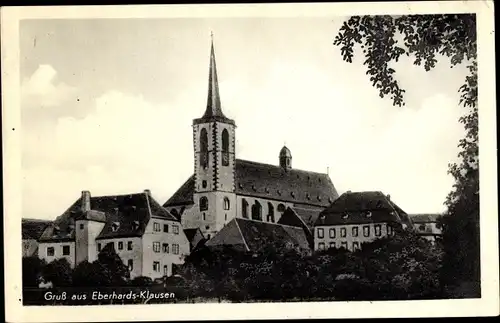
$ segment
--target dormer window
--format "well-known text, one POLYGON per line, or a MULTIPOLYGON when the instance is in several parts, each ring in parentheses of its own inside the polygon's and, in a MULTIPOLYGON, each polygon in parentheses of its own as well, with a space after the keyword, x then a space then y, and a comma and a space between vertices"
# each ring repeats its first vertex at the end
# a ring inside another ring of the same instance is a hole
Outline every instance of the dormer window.
POLYGON ((366 217, 369 218, 371 218, 372 214, 372 212, 371 211, 367 211, 366 213, 366 217))
POLYGON ((278 189, 277 192, 278 195, 281 195, 282 194, 281 190, 278 189))
POLYGON ((254 185, 252 185, 252 190, 257 191, 256 186, 254 185))
POLYGON ((348 212, 344 212, 343 216, 342 214, 342 219, 347 219, 349 217, 349 213, 348 212))
POLYGON ((308 193, 306 193, 306 199, 310 200, 310 194, 308 193))
POLYGON ((267 193, 269 193, 269 189, 267 186, 265 189, 266 194, 267 193))
POLYGON ((317 197, 318 201, 321 201, 321 196, 318 195, 317 197))
POLYGON ((382 201, 378 200, 380 201, 377 201, 376 207, 379 208, 383 207, 382 206, 382 201))
POLYGON ((134 221, 133 224, 133 229, 136 230, 139 228, 139 221, 134 221))
POLYGON ((115 232, 118 230, 120 224, 118 223, 120 222, 113 222, 111 226, 112 231, 115 232))
POLYGON ((292 190, 292 192, 290 192, 290 195, 294 198, 295 198, 295 194, 292 190))
POLYGON ((334 202, 333 201, 333 200, 330 196, 328 199, 329 204, 330 203, 334 202))
POLYGON ((238 185, 241 190, 243 187, 243 186, 240 182, 239 185, 238 185))

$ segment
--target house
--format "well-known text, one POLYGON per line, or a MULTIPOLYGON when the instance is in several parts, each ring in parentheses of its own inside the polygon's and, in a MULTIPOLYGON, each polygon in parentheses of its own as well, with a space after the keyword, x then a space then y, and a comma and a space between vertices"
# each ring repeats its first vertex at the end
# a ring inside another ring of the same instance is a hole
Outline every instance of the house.
POLYGON ((206 247, 225 246, 231 246, 237 250, 248 252, 260 252, 264 246, 272 244, 274 241, 278 241, 286 248, 294 249, 303 254, 309 254, 312 250, 306 234, 302 228, 298 227, 260 221, 242 218, 233 218, 225 227, 206 243, 206 247))
POLYGON ((223 113, 219 91, 213 40, 210 56, 207 105, 204 113, 200 118, 194 119, 192 124, 193 138, 194 172, 163 205, 173 215, 180 218, 184 229, 194 229, 199 228, 208 240, 212 238, 235 218, 246 219, 271 223, 277 223, 287 208, 291 208, 312 223, 315 216, 334 201, 339 196, 328 174, 296 169, 292 168, 292 155, 290 149, 284 145, 279 152, 277 166, 236 158, 235 144, 236 138, 236 123, 223 113))
POLYGON ((50 225, 52 221, 47 220, 31 219, 22 219, 22 256, 25 257, 38 256, 38 240, 42 234, 45 229, 50 225))
POLYGON ((90 191, 83 191, 81 197, 72 204, 67 210, 45 229, 39 240, 39 251, 38 256, 48 262, 65 257, 73 268, 83 261, 94 262, 104 246, 111 243, 119 256, 129 268, 132 278, 139 276, 147 276, 153 279, 167 275, 171 275, 173 265, 182 263, 185 255, 189 254, 190 244, 178 220, 153 199, 148 189, 141 193, 91 197, 90 191))
POLYGON ((442 236, 442 229, 441 225, 439 221, 442 215, 443 214, 410 214, 410 217, 414 225, 417 234, 426 239, 434 243, 438 239, 442 236))
POLYGON ((378 191, 354 192, 349 191, 343 194, 320 214, 314 225, 314 250, 322 250, 328 248, 343 248, 353 251, 361 248, 361 244, 372 241, 376 239, 394 234, 396 228, 412 228, 412 224, 410 219, 406 213, 402 210, 387 196, 378 191))

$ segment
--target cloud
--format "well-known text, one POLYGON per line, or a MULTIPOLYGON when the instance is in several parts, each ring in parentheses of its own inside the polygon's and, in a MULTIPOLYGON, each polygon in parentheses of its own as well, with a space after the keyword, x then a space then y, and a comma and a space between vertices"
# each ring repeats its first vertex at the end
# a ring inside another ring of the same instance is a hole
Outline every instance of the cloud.
POLYGON ((62 82, 56 82, 57 76, 57 71, 50 65, 39 65, 36 71, 30 77, 23 79, 21 86, 21 92, 23 108, 49 108, 59 106, 73 97, 76 92, 76 88, 68 85, 62 82))

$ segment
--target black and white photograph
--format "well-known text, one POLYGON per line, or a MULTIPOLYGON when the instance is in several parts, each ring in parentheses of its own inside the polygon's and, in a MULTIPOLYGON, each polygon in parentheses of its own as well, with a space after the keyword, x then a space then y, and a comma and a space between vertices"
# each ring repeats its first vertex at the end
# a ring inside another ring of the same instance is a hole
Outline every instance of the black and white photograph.
POLYGON ((496 123, 493 1, 463 1, 429 2, 316 4, 178 5, 146 6, 2 8, 2 94, 6 272, 6 291, 11 303, 26 313, 14 315, 21 321, 38 322, 46 319, 26 314, 39 309, 51 320, 91 321, 81 306, 102 305, 117 317, 133 312, 137 317, 174 318, 167 308, 190 304, 179 318, 239 318, 242 314, 203 313, 195 306, 240 306, 247 316, 260 318, 274 308, 258 313, 258 306, 276 306, 271 317, 305 316, 310 317, 377 317, 371 305, 391 306, 385 316, 432 316, 442 310, 498 316, 498 224, 496 168, 496 123), (309 305, 324 309, 314 315, 299 311, 309 305), (57 314, 76 309, 83 315, 61 316, 57 314), (417 314, 398 313, 413 308, 417 314), (457 300, 472 302, 466 307, 457 300))

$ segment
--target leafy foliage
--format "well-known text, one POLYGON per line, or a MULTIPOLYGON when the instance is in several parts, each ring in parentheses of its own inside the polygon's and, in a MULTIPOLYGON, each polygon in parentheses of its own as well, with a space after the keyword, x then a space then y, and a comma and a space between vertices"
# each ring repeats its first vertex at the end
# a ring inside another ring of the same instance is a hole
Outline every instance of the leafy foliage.
POLYGON ((54 287, 67 287, 72 285, 72 271, 71 266, 68 261, 64 258, 60 258, 53 261, 46 265, 43 270, 43 276, 46 281, 51 281, 54 287))
POLYGON ((100 275, 101 283, 100 281, 101 286, 125 286, 130 278, 130 273, 128 267, 124 264, 122 260, 116 252, 114 248, 114 244, 110 243, 104 247, 98 255, 98 259, 92 264, 95 266, 94 270, 100 275))
POLYGON ((23 257, 22 262, 22 272, 23 288, 35 288, 39 286, 40 279, 42 276, 44 267, 46 266, 46 262, 40 259, 36 256, 29 257, 23 257))
POLYGON ((373 86, 379 90, 380 98, 390 94, 394 106, 403 106, 405 90, 400 87, 395 77, 396 70, 390 65, 404 55, 413 57, 413 64, 423 66, 427 72, 435 67, 438 61, 448 58, 451 69, 458 64, 466 64, 469 73, 466 77, 464 83, 458 90, 460 98, 459 103, 467 109, 459 120, 466 130, 465 138, 460 140, 458 146, 461 150, 458 156, 461 162, 449 164, 449 173, 455 178, 455 185, 445 201, 447 212, 443 218, 443 244, 445 252, 442 278, 445 283, 451 285, 459 285, 469 281, 475 282, 476 290, 471 291, 471 296, 479 296, 480 267, 479 248, 479 203, 478 110, 477 103, 478 95, 476 14, 447 14, 443 15, 370 16, 353 16, 344 23, 334 41, 334 45, 339 46, 344 60, 351 63, 354 56, 355 46, 360 46, 365 57, 364 63, 373 86))

